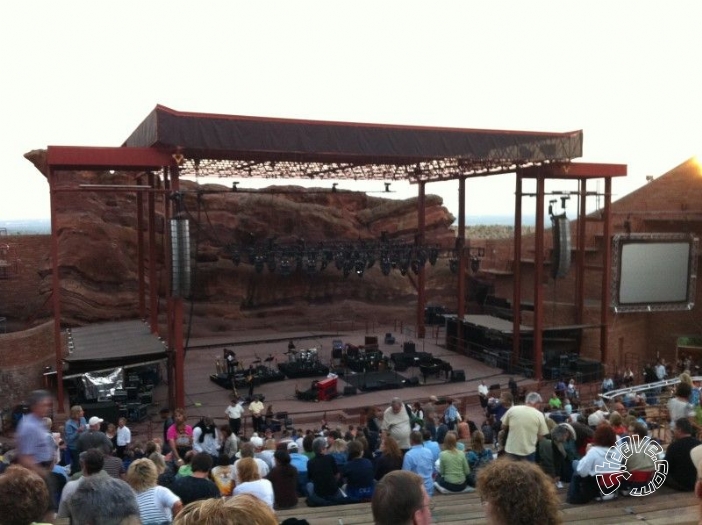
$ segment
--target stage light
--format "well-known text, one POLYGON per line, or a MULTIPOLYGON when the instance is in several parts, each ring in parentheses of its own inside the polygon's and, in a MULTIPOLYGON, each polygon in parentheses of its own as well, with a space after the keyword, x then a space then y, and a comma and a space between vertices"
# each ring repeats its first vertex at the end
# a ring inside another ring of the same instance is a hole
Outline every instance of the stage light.
POLYGON ((356 273, 359 277, 363 276, 366 264, 364 260, 360 259, 358 259, 355 263, 355 269, 356 273))
POLYGON ((292 266, 291 262, 289 258, 286 257, 281 259, 280 264, 280 272, 281 274, 286 276, 291 274, 292 272, 292 266))
POLYGON ((438 259, 439 251, 437 248, 433 247, 429 250, 428 258, 429 262, 433 267, 435 265, 438 259))
POLYGON ((259 255, 255 257, 254 263, 254 267, 255 271, 259 274, 263 272, 265 261, 264 257, 259 255))

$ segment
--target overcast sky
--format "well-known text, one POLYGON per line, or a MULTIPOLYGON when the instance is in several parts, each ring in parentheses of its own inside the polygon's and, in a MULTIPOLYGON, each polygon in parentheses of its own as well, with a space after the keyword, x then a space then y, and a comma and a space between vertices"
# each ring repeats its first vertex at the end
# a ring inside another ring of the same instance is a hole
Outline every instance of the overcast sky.
MULTIPOLYGON (((119 146, 158 103, 182 111, 361 122, 563 132, 580 129, 584 130, 584 161, 629 164, 629 176, 614 182, 615 199, 645 184, 646 175, 660 175, 702 152, 702 86, 702 1, 678 1, 467 1, 260 1, 183 2, 179 1, 59 2, 25 0, 0 4, 0 124, 3 130, 0 145, 0 220, 49 216, 48 183, 22 154, 48 145, 119 146)), ((512 214, 513 175, 467 181, 467 214, 512 214)), ((428 184, 427 193, 440 193, 450 211, 457 213, 456 183, 428 184)), ((393 182, 396 198, 416 194, 416 187, 393 182)), ((547 190, 573 189, 554 182, 547 190)), ((353 190, 352 182, 339 185, 353 190)))

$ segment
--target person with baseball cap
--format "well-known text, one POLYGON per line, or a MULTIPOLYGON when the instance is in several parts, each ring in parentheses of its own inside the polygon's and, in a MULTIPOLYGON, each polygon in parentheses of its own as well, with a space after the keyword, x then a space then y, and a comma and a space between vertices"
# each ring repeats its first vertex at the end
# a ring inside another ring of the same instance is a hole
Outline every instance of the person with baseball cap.
POLYGON ((104 453, 111 453, 113 448, 113 443, 100 429, 104 419, 94 416, 88 420, 88 430, 82 433, 78 439, 76 447, 79 453, 95 448, 100 450, 104 453))

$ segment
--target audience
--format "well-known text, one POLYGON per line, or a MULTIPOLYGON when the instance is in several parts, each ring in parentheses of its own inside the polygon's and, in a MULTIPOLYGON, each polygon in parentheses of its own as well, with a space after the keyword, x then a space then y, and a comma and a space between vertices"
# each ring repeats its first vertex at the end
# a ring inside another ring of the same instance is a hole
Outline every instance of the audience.
POLYGON ((542 401, 540 394, 531 391, 526 397, 525 404, 510 407, 501 419, 503 430, 509 429, 505 443, 505 453, 514 459, 524 459, 530 461, 535 461, 536 445, 541 437, 546 436, 549 432, 544 415, 538 408, 542 401))
MULTIPOLYGON (((291 464, 291 455, 287 452, 289 447, 283 444, 285 448, 277 449, 274 455, 275 465, 268 474, 267 478, 272 484, 274 496, 274 508, 279 509, 283 509, 295 507, 298 502, 297 489, 298 491, 298 471, 296 467, 291 464)), ((293 446, 296 451, 296 445, 293 441, 288 444, 293 446)))
POLYGON ((668 472, 665 481, 665 485, 675 490, 682 491, 694 491, 697 476, 696 467, 693 463, 690 454, 692 450, 700 444, 700 441, 692 435, 694 431, 690 420, 686 417, 680 417, 674 423, 673 435, 674 440, 668 447, 666 451, 665 458, 668 464, 668 472))
POLYGON ((307 504, 310 506, 318 506, 333 505, 343 503, 345 498, 344 494, 340 489, 338 484, 340 475, 337 464, 333 458, 326 454, 327 439, 318 436, 313 442, 312 446, 315 456, 309 460, 308 465, 307 504))
POLYGON ((42 477, 34 471, 18 465, 11 465, 0 477, 0 522, 4 525, 30 525, 43 520, 49 508, 50 500, 49 492, 46 483, 42 477))
POLYGON ((420 475, 424 481, 424 485, 427 493, 432 497, 434 490, 434 484, 433 480, 434 468, 434 462, 432 452, 423 446, 423 438, 421 432, 412 432, 410 436, 410 441, 411 447, 404 456, 402 469, 410 471, 420 475))
POLYGON ((442 493, 462 492, 467 488, 467 479, 470 473, 470 470, 465 453, 457 449, 457 437, 455 432, 449 431, 444 440, 444 450, 440 453, 439 460, 439 475, 434 485, 437 490, 442 493))
POLYGON ((350 500, 355 502, 366 501, 370 501, 373 493, 374 483, 374 470, 372 462, 363 456, 363 445, 359 440, 353 440, 348 445, 348 460, 341 470, 342 476, 346 483, 344 488, 350 500))
POLYGON ((92 476, 81 483, 74 494, 68 502, 73 523, 84 525, 137 525, 141 524, 139 509, 135 493, 125 481, 116 479, 108 476, 104 477, 92 476))
POLYGON ((602 495, 596 478, 596 474, 606 474, 621 473, 621 465, 617 455, 607 456, 609 449, 616 444, 616 435, 609 423, 605 422, 599 425, 595 431, 592 444, 584 457, 573 462, 574 473, 572 477, 567 496, 568 503, 575 504, 582 504, 587 503, 598 497, 604 500, 615 498, 617 494, 602 495))
POLYGON ((61 496, 58 508, 57 517, 62 518, 66 518, 70 517, 70 511, 68 501, 75 492, 80 484, 86 479, 92 476, 105 477, 109 477, 109 474, 103 470, 104 462, 104 457, 102 452, 98 449, 91 449, 83 452, 79 456, 79 460, 82 476, 76 480, 69 481, 64 487, 61 496))
POLYGON ((374 471, 374 480, 380 480, 388 473, 393 471, 402 469, 403 457, 402 453, 396 441, 390 435, 385 435, 381 441, 380 454, 375 458, 374 471))

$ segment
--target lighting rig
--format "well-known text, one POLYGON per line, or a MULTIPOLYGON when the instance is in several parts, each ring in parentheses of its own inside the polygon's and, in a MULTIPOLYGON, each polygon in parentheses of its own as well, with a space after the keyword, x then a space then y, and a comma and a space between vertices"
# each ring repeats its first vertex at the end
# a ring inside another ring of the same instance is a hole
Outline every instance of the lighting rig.
POLYGON ((416 274, 427 264, 435 265, 440 256, 440 248, 435 245, 422 245, 384 240, 376 241, 361 240, 356 242, 320 242, 309 245, 303 239, 293 243, 277 243, 272 238, 263 242, 245 246, 232 244, 227 247, 228 254, 236 266, 245 261, 252 265, 257 273, 261 273, 267 268, 271 273, 276 271, 282 275, 289 275, 297 271, 303 271, 310 275, 320 272, 332 265, 346 277, 354 273, 359 277, 363 276, 366 270, 372 268, 377 262, 383 275, 388 276, 395 268, 404 276, 410 271, 416 274))

